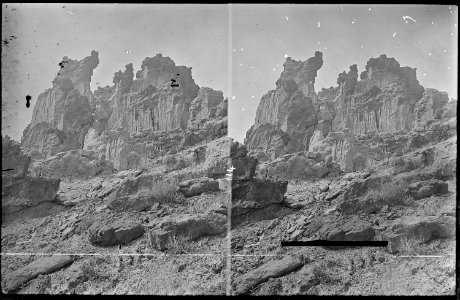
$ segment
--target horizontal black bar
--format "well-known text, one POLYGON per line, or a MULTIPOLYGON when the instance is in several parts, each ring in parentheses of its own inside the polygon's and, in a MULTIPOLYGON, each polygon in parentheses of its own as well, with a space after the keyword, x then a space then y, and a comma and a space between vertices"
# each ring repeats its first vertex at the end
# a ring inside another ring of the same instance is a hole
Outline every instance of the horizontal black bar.
POLYGON ((11 168, 9 169, 1 170, 4 171, 10 171, 15 170, 11 168))
POLYGON ((337 246, 356 247, 354 246, 361 247, 385 247, 388 245, 388 241, 338 241, 318 240, 314 240, 310 241, 281 241, 281 246, 283 247, 290 246, 288 247, 295 246, 337 246))

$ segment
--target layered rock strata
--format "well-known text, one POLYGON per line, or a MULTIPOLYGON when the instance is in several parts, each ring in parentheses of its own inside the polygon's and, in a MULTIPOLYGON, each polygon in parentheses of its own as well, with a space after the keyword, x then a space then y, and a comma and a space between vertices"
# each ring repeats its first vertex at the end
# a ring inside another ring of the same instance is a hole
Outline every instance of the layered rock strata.
POLYGON ((99 62, 98 52, 92 50, 91 55, 80 61, 64 57, 61 68, 53 82, 53 87, 40 95, 34 108, 32 121, 24 131, 21 143, 22 148, 36 160, 41 160, 33 165, 37 174, 58 176, 92 176, 117 170, 131 169, 145 165, 147 160, 219 138, 227 134, 227 102, 222 93, 207 87, 199 87, 193 79, 190 67, 176 66, 173 60, 160 54, 143 60, 140 71, 135 72, 132 64, 125 65, 125 70, 116 72, 113 77, 113 86, 99 87, 94 93, 90 89, 91 77, 99 62), (61 167, 65 163, 55 155, 73 150, 78 150, 71 154, 72 160, 84 165, 83 169, 61 167), (88 150, 91 155, 82 154, 81 150, 88 150), (49 169, 60 169, 55 172, 49 169))
POLYGON ((340 73, 337 79, 337 87, 324 88, 316 95, 314 88, 314 79, 322 64, 322 55, 318 52, 304 63, 287 58, 284 70, 276 84, 276 89, 263 96, 257 109, 255 123, 246 134, 245 144, 251 154, 263 161, 272 161, 283 156, 301 151, 321 152, 340 165, 342 171, 349 172, 367 169, 387 159, 396 153, 401 153, 419 144, 428 144, 429 136, 437 140, 447 138, 456 132, 455 122, 446 122, 447 119, 456 118, 456 100, 449 100, 447 94, 430 88, 426 89, 418 83, 415 68, 403 67, 394 59, 384 55, 368 60, 364 71, 359 74, 357 65, 351 65, 349 71, 340 73))

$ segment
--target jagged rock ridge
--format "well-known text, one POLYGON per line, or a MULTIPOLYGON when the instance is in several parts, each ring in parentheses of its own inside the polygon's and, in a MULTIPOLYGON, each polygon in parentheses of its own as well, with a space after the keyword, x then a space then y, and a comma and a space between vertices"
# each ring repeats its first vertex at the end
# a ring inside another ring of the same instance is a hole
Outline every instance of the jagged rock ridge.
MULTIPOLYGON (((132 64, 125 65, 125 70, 116 72, 113 77, 113 86, 100 87, 93 93, 90 89, 90 82, 93 71, 99 63, 98 52, 92 50, 91 55, 79 61, 64 57, 61 69, 53 82, 53 87, 40 95, 34 109, 32 121, 24 131, 21 143, 22 148, 35 159, 40 159, 39 164, 52 157, 59 160, 59 153, 74 150, 91 150, 91 165, 106 165, 111 163, 113 168, 120 170, 134 168, 145 163, 146 159, 162 156, 172 149, 184 148, 227 135, 227 102, 222 93, 207 87, 199 87, 193 80, 190 67, 176 66, 173 60, 160 54, 144 59, 140 70, 135 73, 132 64)), ((62 169, 59 174, 74 173, 62 169)), ((73 152, 78 156, 80 152, 73 152)))
POLYGON ((449 101, 446 93, 431 89, 425 89, 417 80, 415 68, 403 67, 393 58, 389 58, 385 55, 369 59, 364 70, 359 76, 357 65, 351 65, 349 71, 340 73, 337 79, 338 87, 323 88, 317 95, 314 90, 314 79, 322 65, 322 54, 316 51, 315 56, 302 63, 287 57, 281 77, 276 83, 276 88, 262 97, 256 113, 255 123, 246 133, 245 144, 250 152, 260 160, 271 160, 292 153, 303 151, 319 151, 326 155, 331 155, 334 161, 340 163, 342 170, 346 172, 361 170, 377 162, 388 158, 392 147, 389 137, 385 137, 383 144, 379 142, 385 134, 397 135, 403 132, 409 133, 411 141, 418 138, 420 131, 435 131, 452 132, 453 127, 449 125, 440 125, 433 121, 457 116, 453 111, 456 106, 456 101, 449 101))

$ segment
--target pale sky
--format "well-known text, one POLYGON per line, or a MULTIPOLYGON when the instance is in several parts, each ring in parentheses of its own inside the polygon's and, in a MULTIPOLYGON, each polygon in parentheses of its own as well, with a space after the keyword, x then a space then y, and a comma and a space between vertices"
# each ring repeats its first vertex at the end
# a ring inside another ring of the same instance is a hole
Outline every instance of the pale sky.
POLYGON ((79 60, 90 55, 92 50, 98 51, 100 62, 93 75, 91 85, 93 91, 99 86, 112 85, 113 74, 119 70, 124 70, 125 65, 132 62, 135 72, 140 69, 142 60, 160 53, 173 59, 177 65, 192 67, 192 76, 198 85, 220 90, 227 96, 228 5, 202 5, 96 4, 2 4, 2 40, 8 39, 8 46, 2 45, 2 76, 2 102, 2 135, 7 134, 19 141, 23 131, 31 120, 33 108, 38 95, 48 88, 52 88, 52 81, 59 70, 58 64, 64 56, 79 60), (32 95, 31 108, 25 109, 26 95, 32 95), (18 36, 10 41, 9 36, 18 36))
POLYGON ((315 82, 315 90, 336 85, 337 75, 356 63, 360 73, 369 58, 385 54, 398 60, 401 66, 417 67, 417 77, 422 85, 448 92, 451 98, 457 98, 457 73, 458 7, 443 5, 270 5, 264 4, 250 5, 222 4, 218 5, 198 4, 193 5, 91 4, 2 4, 2 133, 19 140, 32 115, 33 106, 39 94, 52 86, 51 82, 59 69, 58 64, 64 55, 74 59, 82 59, 93 50, 99 51, 100 64, 95 70, 91 85, 92 89, 112 83, 113 74, 132 61, 136 72, 143 59, 159 53, 172 58, 177 64, 192 67, 192 74, 198 86, 207 86, 224 92, 224 96, 229 98, 229 135, 242 142, 246 132, 254 122, 256 108, 262 96, 273 88, 282 71, 286 55, 296 60, 305 60, 314 55, 314 51, 322 51, 324 63, 315 82), (31 108, 25 109, 25 95, 32 95, 31 108))
POLYGON ((229 101, 230 126, 229 134, 238 140, 243 141, 247 130, 254 123, 257 106, 262 96, 273 88, 283 69, 286 54, 295 60, 305 60, 314 55, 315 51, 323 52, 323 66, 318 72, 315 84, 315 92, 320 91, 322 87, 337 86, 336 81, 339 73, 349 70, 350 65, 357 64, 359 73, 363 72, 368 59, 384 54, 394 58, 403 66, 417 67, 417 78, 424 87, 430 87, 448 92, 450 98, 457 98, 457 70, 458 6, 392 5, 364 5, 232 5, 233 58, 232 63, 233 93, 234 99, 229 101))

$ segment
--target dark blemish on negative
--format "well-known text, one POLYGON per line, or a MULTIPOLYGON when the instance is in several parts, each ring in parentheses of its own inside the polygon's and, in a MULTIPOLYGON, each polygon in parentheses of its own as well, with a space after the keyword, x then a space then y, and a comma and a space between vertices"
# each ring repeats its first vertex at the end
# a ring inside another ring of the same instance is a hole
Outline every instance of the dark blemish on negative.
POLYGON ((3 44, 6 45, 10 44, 9 43, 8 40, 4 39, 6 40, 3 40, 3 44))
POLYGON ((10 36, 10 40, 14 39, 18 39, 17 38, 16 36, 10 36))
POLYGON ((171 78, 172 83, 171 81, 171 87, 177 87, 180 85, 176 83, 176 80, 172 79, 171 78))
POLYGON ((67 61, 61 61, 59 64, 59 66, 62 68, 60 69, 64 68, 64 64, 69 62, 67 61))
POLYGON ((10 171, 15 170, 11 168, 9 169, 1 170, 4 171, 10 171))
POLYGON ((29 108, 30 106, 30 102, 29 101, 31 100, 31 96, 29 95, 27 95, 26 98, 26 107, 29 108))

